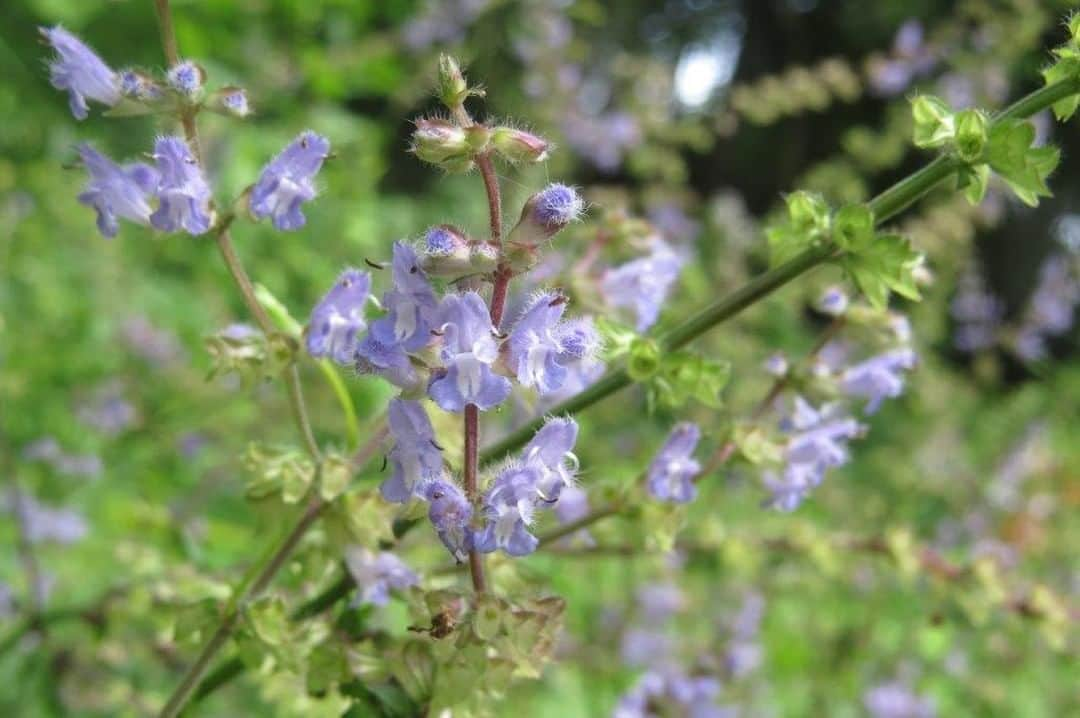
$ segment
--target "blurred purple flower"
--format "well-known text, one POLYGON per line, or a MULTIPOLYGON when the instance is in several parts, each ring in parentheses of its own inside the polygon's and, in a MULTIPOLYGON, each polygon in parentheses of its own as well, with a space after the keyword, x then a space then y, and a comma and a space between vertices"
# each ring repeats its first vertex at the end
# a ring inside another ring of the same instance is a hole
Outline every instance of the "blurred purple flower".
POLYGON ((636 329, 643 333, 655 323, 671 288, 682 269, 683 261, 669 245, 661 240, 655 239, 649 254, 605 271, 601 281, 601 291, 610 306, 632 308, 637 318, 636 329))
POLYGON ((389 600, 391 590, 403 590, 419 583, 419 576, 394 554, 389 552, 373 552, 360 546, 348 546, 345 551, 345 562, 349 573, 357 586, 357 596, 352 605, 369 604, 379 606, 385 605, 389 600))
POLYGON ((693 480, 701 470, 701 465, 692 457, 700 438, 700 430, 694 423, 683 422, 676 425, 650 465, 647 478, 647 487, 650 494, 656 499, 678 503, 685 503, 693 500, 697 492, 693 480))

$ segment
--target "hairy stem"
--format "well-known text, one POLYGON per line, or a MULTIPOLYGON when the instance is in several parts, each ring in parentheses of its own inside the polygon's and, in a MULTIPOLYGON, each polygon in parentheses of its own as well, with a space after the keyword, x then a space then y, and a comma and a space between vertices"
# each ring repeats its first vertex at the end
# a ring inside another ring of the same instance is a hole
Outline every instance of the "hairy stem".
MULTIPOLYGON (((476 507, 478 499, 478 484, 477 480, 478 466, 478 408, 473 404, 467 404, 464 411, 464 467, 463 476, 465 493, 471 504, 476 507)), ((486 582, 484 571, 482 555, 474 549, 470 549, 468 559, 473 587, 476 593, 483 593, 486 589, 486 582)))

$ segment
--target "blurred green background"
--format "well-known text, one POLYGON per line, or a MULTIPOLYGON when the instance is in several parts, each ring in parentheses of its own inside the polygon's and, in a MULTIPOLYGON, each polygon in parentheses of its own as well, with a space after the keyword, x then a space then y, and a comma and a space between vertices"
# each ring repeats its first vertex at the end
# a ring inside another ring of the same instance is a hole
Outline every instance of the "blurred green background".
MULTIPOLYGON (((437 110, 430 92, 439 51, 455 52, 489 93, 480 111, 533 128, 559 145, 547 166, 503 172, 508 216, 550 179, 583 186, 599 225, 622 212, 648 217, 693 256, 661 320, 661 328, 738 285, 768 264, 761 228, 792 188, 812 188, 836 202, 864 200, 927 161, 911 147, 906 95, 919 90, 994 109, 1039 86, 1048 48, 1063 41, 1064 0, 883 1, 827 0, 509 1, 173 0, 180 54, 204 64, 213 85, 245 86, 256 113, 244 122, 207 115, 200 128, 217 200, 226 202, 254 180, 263 164, 303 127, 329 136, 334 149, 302 233, 238 221, 234 239, 250 273, 303 319, 342 267, 387 258, 391 242, 448 220, 482 233, 487 209, 477 176, 442 175, 406 154, 411 118, 437 110), (909 21, 919 21, 922 39, 896 36, 909 21)), ((1055 255, 1073 263, 1080 248, 1080 142, 1076 124, 1056 125, 1045 115, 1036 122, 1064 152, 1052 199, 1030 211, 996 194, 977 210, 941 191, 905 214, 902 222, 936 277, 922 304, 896 306, 911 316, 921 361, 905 395, 876 414, 850 465, 835 473, 795 515, 766 513, 753 471, 737 466, 704 483, 680 539, 689 547, 679 568, 668 555, 543 555, 494 565, 506 586, 545 585, 568 600, 567 632, 542 680, 518 684, 495 715, 607 715, 639 671, 620 662, 620 646, 634 625, 637 587, 673 581, 682 587, 686 603, 668 632, 685 656, 722 655, 747 596, 763 599, 756 669, 725 686, 723 701, 749 715, 920 715, 880 712, 872 691, 888 685, 934 704, 938 715, 1061 716, 1080 714, 1076 631, 1080 488, 1080 367, 1076 329, 1050 333, 1042 353, 1025 350, 1042 264, 1055 255), (905 560, 930 547, 966 569, 958 580, 940 581, 905 560), (964 314, 961 299, 977 288, 997 298, 991 319, 964 314), (1053 607, 1028 617, 1012 603, 1021 597, 1053 607), (852 540, 874 538, 888 547, 878 552, 851 549, 852 540), (970 340, 980 323, 992 325, 990 340, 970 340)), ((242 455, 248 443, 295 444, 285 396, 277 383, 212 379, 203 337, 247 316, 211 241, 125 226, 111 242, 96 235, 91 211, 75 202, 85 177, 73 164, 75 143, 89 140, 116 158, 136 158, 163 128, 146 119, 71 118, 65 96, 51 88, 37 26, 59 23, 81 36, 112 65, 161 69, 163 58, 150 0, 5 0, 0 41, 0 459, 6 497, 0 534, 0 637, 14 635, 32 596, 10 511, 18 490, 84 518, 84 536, 70 543, 42 542, 33 548, 49 589, 46 608, 60 616, 43 635, 20 636, 0 653, 0 715, 143 715, 160 706, 198 645, 176 637, 177 617, 199 597, 225 598, 282 511, 245 501, 242 455)), ((735 366, 724 409, 646 410, 641 391, 625 392, 584 413, 578 450, 585 488, 622 486, 635 477, 677 416, 717 430, 747 413, 769 385, 760 363, 776 349, 805 354, 824 323, 808 306, 840 273, 827 268, 792 284, 698 343, 735 366)), ((304 695, 302 678, 271 670, 240 678, 198 708, 199 715, 341 715, 341 707, 304 695)), ((327 445, 343 442, 340 409, 312 366, 302 366, 317 435, 327 445)), ((316 538, 279 581, 290 602, 311 594, 332 543, 316 538)), ((376 417, 390 393, 370 378, 346 378, 362 420, 376 417)), ((402 553, 421 573, 446 561, 429 530, 412 534, 402 553)), ((597 542, 611 544, 660 529, 641 515, 595 528, 597 542)), ((560 238, 559 251, 577 257, 594 224, 560 238)), ((401 630, 405 619, 391 607, 379 624, 401 630)))

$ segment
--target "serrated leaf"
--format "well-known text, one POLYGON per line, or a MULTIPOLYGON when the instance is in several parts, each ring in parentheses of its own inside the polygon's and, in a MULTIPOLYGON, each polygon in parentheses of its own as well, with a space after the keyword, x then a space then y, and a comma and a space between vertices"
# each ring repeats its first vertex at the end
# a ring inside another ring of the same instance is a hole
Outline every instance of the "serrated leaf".
POLYGON ((1012 119, 994 125, 991 131, 986 156, 989 165, 1010 187, 1020 200, 1031 206, 1037 206, 1039 197, 1052 196, 1045 180, 1057 165, 1060 155, 1058 149, 1051 147, 1032 147, 1036 131, 1030 122, 1012 119))
POLYGON ((923 261, 921 255, 913 250, 906 239, 897 235, 879 235, 873 243, 859 252, 846 254, 841 260, 844 269, 874 307, 883 309, 887 306, 889 293, 893 291, 911 300, 920 300, 921 296, 913 276, 915 268, 923 261))

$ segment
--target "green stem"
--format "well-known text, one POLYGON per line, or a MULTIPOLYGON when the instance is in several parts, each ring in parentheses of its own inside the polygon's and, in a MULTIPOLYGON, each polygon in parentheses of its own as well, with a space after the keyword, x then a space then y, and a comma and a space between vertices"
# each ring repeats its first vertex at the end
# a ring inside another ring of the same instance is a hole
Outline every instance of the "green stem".
MULTIPOLYGON (((667 350, 679 348, 755 303, 783 285, 833 256, 834 250, 827 247, 811 249, 751 280, 747 284, 703 309, 658 338, 661 348, 667 350)), ((960 160, 950 157, 939 157, 921 169, 890 187, 869 201, 868 205, 873 212, 877 223, 885 222, 928 193, 939 183, 950 176, 964 164, 960 160)), ((992 124, 1015 118, 1026 118, 1067 97, 1080 93, 1080 79, 1068 79, 1049 85, 1022 98, 995 116, 992 124)), ((546 415, 562 415, 575 413, 596 403, 632 383, 624 368, 615 368, 606 373, 600 380, 578 394, 548 411, 546 415)), ((481 452, 481 463, 487 463, 497 460, 524 445, 541 425, 545 417, 539 416, 481 452)))
POLYGON ((198 687, 211 662, 231 636, 244 607, 264 590, 326 507, 326 503, 316 496, 304 508, 300 516, 281 544, 271 553, 261 560, 256 571, 252 572, 249 579, 244 581, 229 603, 220 624, 185 675, 160 713, 160 718, 175 718, 187 704, 198 687))

